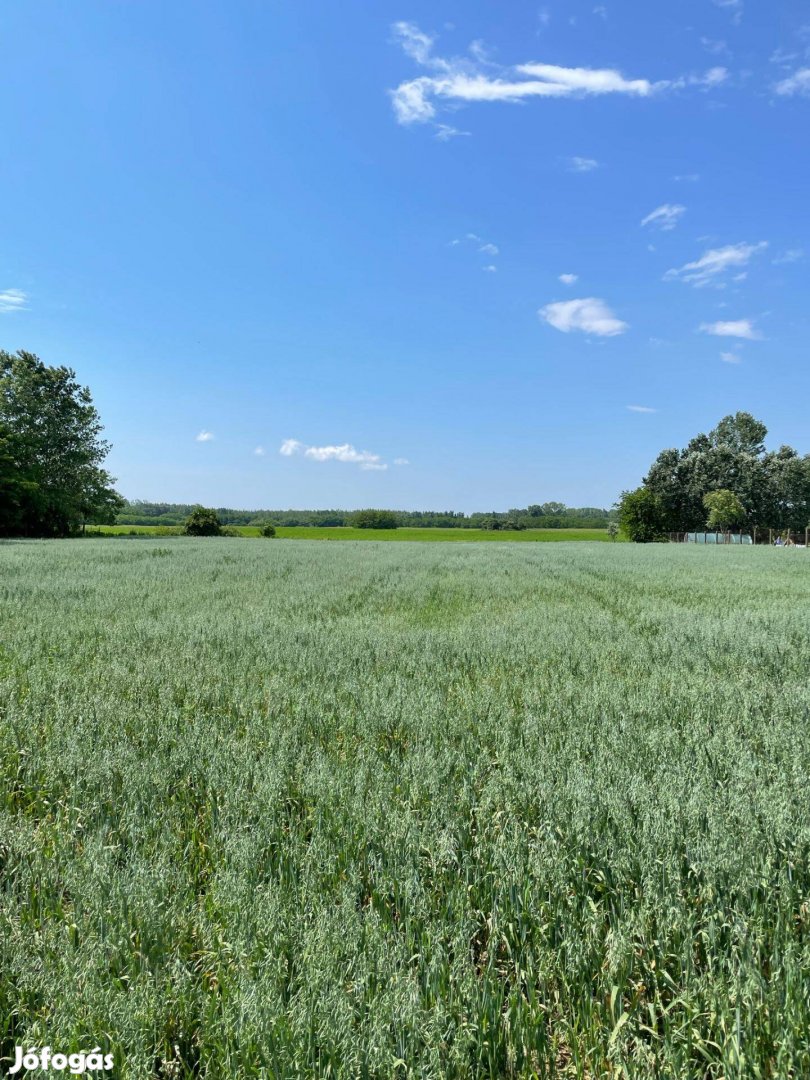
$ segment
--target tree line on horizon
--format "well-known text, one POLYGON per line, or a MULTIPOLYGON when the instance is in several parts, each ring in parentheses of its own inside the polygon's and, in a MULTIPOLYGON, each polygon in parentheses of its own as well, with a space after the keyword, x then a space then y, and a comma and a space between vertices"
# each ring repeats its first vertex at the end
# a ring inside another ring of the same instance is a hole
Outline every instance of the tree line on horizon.
MULTIPOLYGON (((415 511, 389 510, 397 527, 412 527, 494 529, 548 528, 557 529, 584 528, 605 528, 614 515, 610 510, 590 507, 571 508, 560 502, 548 502, 508 511, 476 512, 469 514, 459 511, 415 511)), ((334 509, 319 510, 281 509, 242 510, 223 507, 213 507, 222 525, 243 525, 260 526, 268 522, 281 527, 309 526, 320 527, 353 526, 359 511, 334 509)), ((136 500, 125 504, 116 517, 116 524, 137 526, 154 525, 179 526, 185 523, 197 504, 160 503, 136 500)))

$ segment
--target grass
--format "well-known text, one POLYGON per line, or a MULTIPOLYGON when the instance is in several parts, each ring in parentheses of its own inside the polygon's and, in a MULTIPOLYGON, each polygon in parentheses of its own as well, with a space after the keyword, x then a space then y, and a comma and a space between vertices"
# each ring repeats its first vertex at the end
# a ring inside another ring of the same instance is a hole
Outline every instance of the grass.
POLYGON ((15 1044, 79 1051, 100 1045, 116 1054, 116 1077, 609 1077, 726 1080, 810 1076, 810 634, 810 565, 806 552, 677 546, 296 544, 147 539, 136 544, 0 543, 0 1039, 7 1058, 15 1044))
MULTIPOLYGON (((520 541, 528 542, 533 541, 553 542, 578 540, 607 541, 611 539, 605 529, 532 529, 521 531, 496 531, 477 529, 401 528, 394 530, 374 530, 345 527, 323 527, 301 526, 297 527, 277 527, 277 537, 288 539, 333 540, 416 541, 425 542, 520 541)), ((88 526, 87 531, 90 535, 113 536, 179 536, 183 530, 178 526, 88 526)), ((259 537, 260 531, 257 526, 233 526, 243 537, 259 537)))

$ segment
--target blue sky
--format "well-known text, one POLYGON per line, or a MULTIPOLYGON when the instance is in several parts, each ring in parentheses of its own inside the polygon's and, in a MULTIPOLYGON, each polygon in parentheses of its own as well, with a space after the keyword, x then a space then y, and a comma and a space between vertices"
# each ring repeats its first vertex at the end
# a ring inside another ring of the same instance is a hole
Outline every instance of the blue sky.
POLYGON ((83 0, 80 4, 6 0, 0 13, 3 153, 0 212, 0 347, 35 350, 47 363, 71 365, 92 390, 114 448, 108 463, 126 497, 237 506, 503 509, 556 498, 573 505, 610 505, 623 488, 636 485, 659 448, 683 443, 730 411, 748 409, 768 424, 771 442, 810 451, 808 350, 810 1, 708 0, 507 4, 481 1, 273 2, 262 0, 83 0))

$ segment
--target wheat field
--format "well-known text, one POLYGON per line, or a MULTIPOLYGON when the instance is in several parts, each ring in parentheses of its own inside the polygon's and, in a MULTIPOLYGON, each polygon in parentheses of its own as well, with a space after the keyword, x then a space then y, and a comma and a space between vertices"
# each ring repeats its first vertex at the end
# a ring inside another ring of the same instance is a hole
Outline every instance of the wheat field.
POLYGON ((147 539, 0 543, 0 1016, 3 1056, 13 1061, 14 1045, 110 1049, 121 1077, 638 1077, 706 1080, 810 1076, 810 554, 800 551, 593 544, 390 544, 147 539))

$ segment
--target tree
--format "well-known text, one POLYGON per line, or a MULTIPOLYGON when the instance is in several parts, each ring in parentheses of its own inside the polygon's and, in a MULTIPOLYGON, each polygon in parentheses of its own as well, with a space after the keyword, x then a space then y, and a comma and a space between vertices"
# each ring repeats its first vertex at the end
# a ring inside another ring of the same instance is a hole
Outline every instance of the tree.
POLYGON ((765 425, 745 411, 725 416, 708 434, 698 434, 681 450, 670 448, 659 453, 643 482, 643 486, 657 496, 661 505, 665 528, 669 531, 699 530, 705 527, 706 511, 704 500, 708 494, 722 490, 731 491, 740 501, 742 513, 733 523, 741 525, 801 529, 810 515, 810 456, 801 457, 790 447, 784 446, 775 452, 766 452, 764 442, 767 432, 765 425))
POLYGON ((391 511, 372 509, 365 509, 354 512, 350 517, 350 523, 354 528, 371 529, 395 529, 399 526, 395 513, 391 511))
POLYGON ((619 528, 618 524, 614 520, 608 524, 607 529, 608 534, 613 542, 615 541, 617 536, 619 532, 619 528))
POLYGON ((622 531, 632 541, 642 543, 659 541, 666 538, 666 525, 665 512, 661 502, 654 492, 642 486, 635 490, 623 493, 619 505, 619 523, 622 531))
POLYGON ((705 509, 709 511, 706 525, 710 529, 726 529, 740 523, 745 518, 745 509, 737 495, 729 489, 719 489, 704 496, 703 502, 705 509))
POLYGON ((222 525, 215 509, 196 506, 184 524, 184 531, 186 535, 198 537, 213 536, 218 536, 222 534, 222 525))
POLYGON ((276 529, 274 525, 270 523, 266 523, 261 527, 260 532, 260 536, 267 538, 272 538, 276 536, 276 529))
POLYGON ((113 488, 114 479, 101 467, 111 446, 101 438, 102 425, 88 388, 80 386, 71 368, 46 366, 36 355, 22 350, 13 354, 0 350, 0 489, 5 507, 0 512, 0 527, 7 534, 60 536, 76 532, 87 521, 109 519, 124 502, 113 488))

